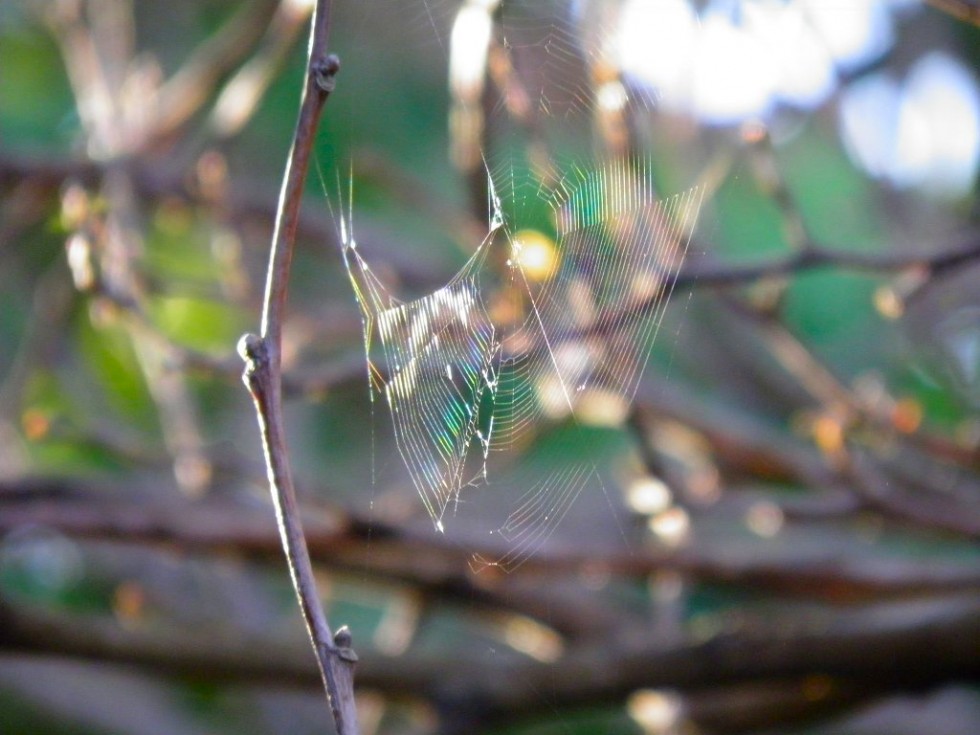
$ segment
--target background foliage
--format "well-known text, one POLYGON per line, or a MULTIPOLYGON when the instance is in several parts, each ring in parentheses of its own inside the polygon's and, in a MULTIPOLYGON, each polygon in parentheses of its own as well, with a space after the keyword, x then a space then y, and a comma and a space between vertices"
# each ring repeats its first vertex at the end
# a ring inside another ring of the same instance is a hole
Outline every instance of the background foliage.
MULTIPOLYGON (((977 642, 980 638, 980 317, 975 169, 965 189, 900 179, 869 167, 846 137, 840 116, 849 90, 883 72, 901 81, 929 52, 943 51, 976 78, 980 40, 971 3, 890 3, 895 31, 884 51, 837 73, 837 86, 819 105, 776 105, 762 114, 721 121, 667 104, 648 126, 662 180, 678 190, 710 169, 716 180, 635 406, 624 427, 543 426, 534 445, 546 461, 560 463, 588 449, 609 457, 610 491, 584 499, 545 549, 511 575, 471 572, 475 539, 433 534, 386 432, 386 416, 369 402, 359 318, 340 260, 333 210, 350 181, 359 244, 389 283, 411 294, 443 283, 467 257, 483 226, 465 181, 450 163, 445 39, 458 6, 440 0, 388 9, 378 3, 336 3, 332 41, 344 64, 317 146, 322 178, 311 177, 286 324, 287 416, 311 548, 332 618, 354 631, 365 733, 971 733, 980 730, 977 642)), ((322 733, 330 724, 279 550, 254 423, 233 347, 240 333, 255 327, 278 182, 294 122, 308 9, 292 3, 61 1, 0 6, 0 727, 3 733, 322 733)))

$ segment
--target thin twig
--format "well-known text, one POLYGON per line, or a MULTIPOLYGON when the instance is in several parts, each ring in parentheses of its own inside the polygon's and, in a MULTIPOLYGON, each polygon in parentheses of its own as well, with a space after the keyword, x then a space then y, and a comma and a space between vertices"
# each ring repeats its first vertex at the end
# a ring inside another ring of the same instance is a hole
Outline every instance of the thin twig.
POLYGON ((296 128, 284 175, 271 247, 260 336, 244 335, 238 349, 247 363, 243 378, 255 402, 278 525, 292 580, 315 653, 339 735, 356 735, 358 729, 353 690, 353 670, 356 657, 350 647, 350 633, 343 627, 333 635, 321 605, 303 532, 287 454, 282 414, 281 353, 282 324, 288 288, 288 277, 295 240, 301 200, 316 129, 325 102, 333 88, 339 62, 336 56, 326 54, 330 24, 330 0, 318 0, 312 23, 307 74, 296 128))

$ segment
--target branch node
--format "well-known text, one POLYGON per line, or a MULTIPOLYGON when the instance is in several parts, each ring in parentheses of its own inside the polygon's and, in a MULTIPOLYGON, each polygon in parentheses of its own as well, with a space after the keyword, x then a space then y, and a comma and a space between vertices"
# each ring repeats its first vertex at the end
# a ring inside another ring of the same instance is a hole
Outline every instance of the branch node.
POLYGON ((359 660, 357 655, 352 648, 352 637, 350 629, 345 625, 339 628, 335 633, 333 637, 333 642, 336 647, 335 654, 342 660, 348 663, 354 664, 359 660))
POLYGON ((265 341, 259 336, 253 333, 246 333, 240 338, 236 348, 238 353, 243 360, 247 362, 255 362, 265 359, 266 348, 265 341))
POLYGON ((311 63, 311 74, 316 85, 321 92, 328 94, 334 90, 336 85, 336 75, 340 69, 340 62, 339 57, 335 54, 329 54, 325 56, 321 56, 311 63))
POLYGON ((245 363, 243 379, 248 386, 255 375, 267 369, 269 362, 268 345, 262 337, 252 333, 247 333, 240 338, 237 347, 237 352, 245 363))

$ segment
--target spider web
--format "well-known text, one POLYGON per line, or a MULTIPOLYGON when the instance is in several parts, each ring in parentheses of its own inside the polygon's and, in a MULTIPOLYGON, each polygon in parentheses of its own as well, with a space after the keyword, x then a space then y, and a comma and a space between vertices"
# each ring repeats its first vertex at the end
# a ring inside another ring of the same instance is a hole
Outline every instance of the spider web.
MULTIPOLYGON (((703 196, 700 187, 661 200, 655 188, 653 159, 630 149, 590 151, 589 133, 597 121, 597 68, 603 68, 602 33, 586 33, 583 28, 602 28, 601 18, 580 9, 577 17, 566 3, 500 3, 489 0, 470 0, 459 7, 453 32, 445 36, 453 74, 460 46, 480 38, 476 67, 488 67, 500 94, 491 112, 475 123, 483 142, 476 155, 485 178, 489 215, 487 234, 462 269, 444 287, 407 302, 389 291, 358 250, 350 208, 340 216, 343 260, 362 315, 371 391, 385 400, 404 468, 437 530, 467 512, 501 542, 499 555, 474 557, 476 564, 512 570, 545 544, 585 488, 600 482, 595 458, 587 456, 544 468, 523 466, 519 459, 541 425, 549 422, 606 423, 622 418, 634 397, 684 258, 703 196), (485 28, 467 36, 458 28, 466 23, 485 28)), ((465 69, 455 76, 455 123, 483 115, 471 102, 485 99, 484 81, 465 69)), ((606 106, 636 114, 648 109, 648 101, 615 80, 606 106)), ((445 4, 422 4, 433 26, 450 11, 445 4)), ((454 141, 464 148, 473 141, 459 133, 454 141)), ((453 151, 465 169, 466 150, 453 151)))

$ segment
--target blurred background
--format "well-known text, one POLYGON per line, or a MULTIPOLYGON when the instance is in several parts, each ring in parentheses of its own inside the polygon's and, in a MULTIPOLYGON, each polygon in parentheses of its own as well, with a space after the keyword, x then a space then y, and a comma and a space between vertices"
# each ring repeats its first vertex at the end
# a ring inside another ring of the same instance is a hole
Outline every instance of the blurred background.
MULTIPOLYGON (((330 44, 343 64, 320 130, 301 223, 284 334, 287 428, 311 553, 331 623, 353 629, 362 730, 369 733, 967 735, 980 732, 980 215, 976 199, 980 145, 980 8, 969 0, 523 0, 336 0, 330 44), (357 233, 357 247, 387 288, 410 299, 449 281, 487 234, 486 169, 499 151, 523 150, 532 165, 544 144, 642 148, 664 196, 698 185, 705 190, 699 221, 634 402, 535 426, 523 450, 559 469, 589 451, 601 467, 602 486, 586 489, 547 542, 513 572, 473 568, 473 555, 507 552, 463 528, 435 533, 394 444, 385 402, 371 399, 360 313, 341 258, 340 212, 357 233)), ((303 77, 309 4, 303 1, 17 0, 0 5, 0 733, 331 733, 333 727, 279 547, 252 405, 240 381, 237 337, 258 327, 268 240, 303 77)))

